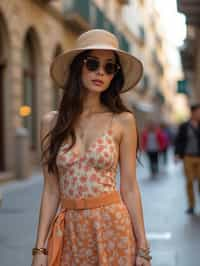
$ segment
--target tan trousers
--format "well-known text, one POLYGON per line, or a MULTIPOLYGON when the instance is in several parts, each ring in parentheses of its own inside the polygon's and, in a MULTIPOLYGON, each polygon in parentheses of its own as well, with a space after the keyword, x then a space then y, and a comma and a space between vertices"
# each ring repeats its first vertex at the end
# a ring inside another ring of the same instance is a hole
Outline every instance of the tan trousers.
POLYGON ((183 161, 184 163, 184 169, 186 177, 186 187, 188 199, 189 207, 194 207, 195 205, 195 200, 193 184, 195 179, 198 179, 199 190, 200 188, 200 157, 189 156, 185 156, 183 161))

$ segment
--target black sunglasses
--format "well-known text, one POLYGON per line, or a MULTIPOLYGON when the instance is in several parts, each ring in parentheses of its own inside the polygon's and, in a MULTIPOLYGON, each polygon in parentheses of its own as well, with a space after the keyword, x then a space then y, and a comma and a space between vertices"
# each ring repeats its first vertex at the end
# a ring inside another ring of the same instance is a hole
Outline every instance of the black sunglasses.
MULTIPOLYGON (((95 70, 99 69, 100 65, 100 61, 97 59, 90 57, 88 57, 83 60, 83 61, 85 64, 88 71, 97 71, 95 70)), ((117 64, 112 62, 107 62, 103 67, 104 70, 107 75, 111 75, 116 74, 116 73, 120 68, 121 67, 117 64)))

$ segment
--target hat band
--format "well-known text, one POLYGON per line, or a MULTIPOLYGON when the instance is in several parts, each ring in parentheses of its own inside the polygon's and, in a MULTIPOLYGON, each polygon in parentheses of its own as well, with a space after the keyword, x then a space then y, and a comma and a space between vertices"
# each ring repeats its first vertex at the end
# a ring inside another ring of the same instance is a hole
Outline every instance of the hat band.
POLYGON ((80 49, 79 48, 97 45, 107 46, 115 48, 117 48, 119 47, 118 40, 115 38, 113 38, 113 35, 108 34, 104 35, 100 34, 95 34, 92 36, 84 36, 84 39, 83 37, 78 39, 76 43, 76 48, 80 49))
POLYGON ((118 48, 111 46, 113 45, 103 44, 94 44, 86 46, 82 46, 78 48, 75 49, 86 50, 99 50, 97 49, 106 50, 117 50, 118 48))

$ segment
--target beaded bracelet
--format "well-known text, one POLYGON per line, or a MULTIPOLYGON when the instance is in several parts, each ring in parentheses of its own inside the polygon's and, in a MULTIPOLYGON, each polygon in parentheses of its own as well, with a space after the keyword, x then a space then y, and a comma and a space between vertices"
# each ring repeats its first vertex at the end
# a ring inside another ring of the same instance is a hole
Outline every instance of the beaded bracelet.
POLYGON ((147 249, 140 249, 142 248, 138 249, 137 256, 141 257, 149 261, 153 258, 149 255, 150 253, 150 249, 149 248, 147 249))

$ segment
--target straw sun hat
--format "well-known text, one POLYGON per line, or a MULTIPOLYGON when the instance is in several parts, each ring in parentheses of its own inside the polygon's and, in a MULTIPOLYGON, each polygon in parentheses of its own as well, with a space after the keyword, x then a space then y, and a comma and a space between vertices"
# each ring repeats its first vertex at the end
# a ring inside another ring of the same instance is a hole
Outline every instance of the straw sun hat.
POLYGON ((87 50, 109 50, 117 53, 119 57, 120 62, 124 76, 124 85, 121 92, 127 91, 135 86, 138 82, 142 76, 143 71, 143 67, 141 62, 135 57, 129 53, 119 49, 118 39, 111 33, 107 31, 99 29, 94 29, 83 33, 77 40, 74 49, 70 49, 56 57, 53 61, 50 68, 50 72, 51 76, 55 82, 58 87, 63 88, 65 84, 68 79, 70 71, 70 66, 74 58, 79 54, 87 50))

